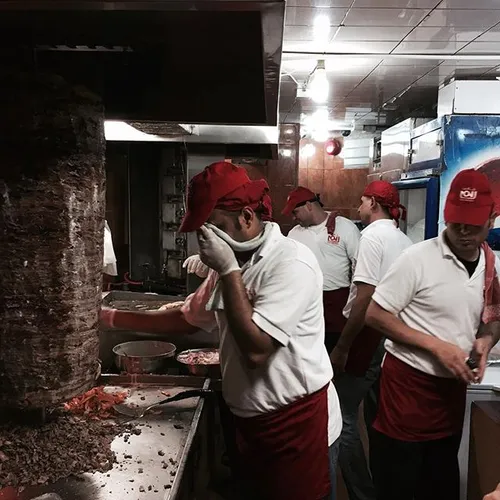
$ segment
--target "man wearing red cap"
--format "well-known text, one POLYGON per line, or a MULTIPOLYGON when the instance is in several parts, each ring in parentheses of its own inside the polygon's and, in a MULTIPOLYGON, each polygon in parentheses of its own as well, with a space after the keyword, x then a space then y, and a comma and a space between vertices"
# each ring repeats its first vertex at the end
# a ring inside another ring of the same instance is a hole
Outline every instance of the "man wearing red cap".
POLYGON ((475 170, 464 170, 453 179, 446 201, 444 213, 446 229, 436 238, 419 243, 406 250, 394 264, 377 287, 366 315, 366 321, 387 336, 386 348, 387 354, 382 367, 378 413, 373 428, 370 451, 370 460, 378 500, 443 499, 459 499, 459 471, 457 455, 461 437, 465 407, 467 385, 482 379, 490 349, 498 340, 498 321, 500 317, 500 286, 497 273, 499 267, 495 255, 485 242, 495 217, 494 202, 487 177, 475 170))
MULTIPOLYGON (((333 371, 323 342, 324 326, 322 315, 322 274, 315 257, 307 247, 283 236, 277 224, 265 221, 271 217, 271 205, 265 180, 251 181, 243 169, 226 162, 221 162, 209 166, 191 180, 188 191, 187 211, 180 231, 197 231, 201 261, 211 269, 204 283, 186 302, 181 310, 183 322, 209 330, 217 328, 220 334, 220 355, 224 398, 234 417, 238 446, 248 480, 246 486, 249 499, 321 500, 334 497, 336 447, 334 443, 340 434, 341 420, 338 399, 332 383, 333 371)), ((124 322, 114 313, 111 323, 124 328, 124 322)))
MULTIPOLYGON (((331 356, 332 363, 335 373, 335 383, 340 399, 343 421, 339 455, 339 462, 350 500, 375 500, 375 492, 360 437, 358 426, 358 415, 360 404, 378 378, 383 351, 380 333, 365 326, 364 318, 374 290, 390 266, 403 251, 411 245, 411 241, 397 226, 403 208, 400 204, 398 190, 391 184, 384 181, 374 181, 366 187, 361 198, 361 204, 358 210, 362 223, 367 226, 362 232, 348 301, 344 309, 344 314, 347 320, 331 356)), ((374 416, 369 415, 371 407, 365 406, 368 428, 374 416)))
POLYGON ((352 272, 360 238, 360 232, 353 222, 332 212, 325 211, 319 195, 304 187, 299 186, 290 193, 282 213, 293 218, 298 224, 289 232, 288 237, 300 242, 309 247, 315 255, 323 273, 323 293, 325 328, 325 344, 330 354, 337 341, 345 322, 342 312, 348 298, 352 272))

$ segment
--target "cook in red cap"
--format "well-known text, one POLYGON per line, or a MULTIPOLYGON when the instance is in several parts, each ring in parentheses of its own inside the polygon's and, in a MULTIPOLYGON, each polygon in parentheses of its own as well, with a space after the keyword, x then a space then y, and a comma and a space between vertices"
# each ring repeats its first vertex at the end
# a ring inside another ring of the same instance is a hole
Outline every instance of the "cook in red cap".
POLYGON ((370 183, 365 189, 362 195, 365 199, 360 208, 359 212, 363 223, 366 223, 369 214, 366 212, 374 209, 373 202, 374 201, 389 213, 390 217, 398 223, 400 218, 405 220, 406 216, 406 208, 400 204, 399 192, 393 184, 385 181, 378 180, 370 183))
POLYGON ((183 309, 190 322, 210 331, 216 327, 220 334, 220 357, 223 397, 232 414, 243 478, 249 498, 302 500, 306 498, 325 498, 329 495, 335 476, 335 467, 330 466, 338 446, 335 442, 340 434, 341 422, 340 408, 331 381, 333 374, 327 353, 322 344, 324 333, 321 298, 323 281, 318 262, 308 249, 283 235, 278 224, 263 221, 272 215, 267 183, 263 180, 251 181, 243 169, 226 162, 220 162, 209 166, 191 180, 189 187, 186 214, 180 231, 197 231, 201 262, 211 268, 201 292, 190 300, 189 310, 183 309), (207 311, 212 314, 211 324, 206 317, 207 311), (300 378, 294 376, 298 369, 300 378))
POLYGON ((270 220, 272 216, 271 200, 268 194, 269 188, 265 180, 251 181, 245 169, 234 165, 228 162, 222 161, 210 165, 191 179, 188 189, 187 204, 187 211, 180 228, 179 232, 190 232, 199 229, 209 218, 215 208, 223 209, 229 211, 237 211, 248 205, 254 209, 260 208, 263 220, 270 220))
POLYGON ((463 430, 468 384, 481 382, 490 350, 499 339, 498 331, 487 324, 500 320, 500 286, 496 270, 498 260, 485 241, 494 216, 494 202, 487 177, 476 170, 463 170, 453 179, 445 203, 444 214, 446 228, 438 237, 425 240, 410 247, 395 261, 377 286, 365 316, 366 322, 380 331, 387 339, 385 345, 386 352, 380 378, 378 407, 370 443, 370 461, 377 498, 441 498, 458 499, 460 495, 458 453, 463 430), (435 474, 437 463, 440 474, 435 474))

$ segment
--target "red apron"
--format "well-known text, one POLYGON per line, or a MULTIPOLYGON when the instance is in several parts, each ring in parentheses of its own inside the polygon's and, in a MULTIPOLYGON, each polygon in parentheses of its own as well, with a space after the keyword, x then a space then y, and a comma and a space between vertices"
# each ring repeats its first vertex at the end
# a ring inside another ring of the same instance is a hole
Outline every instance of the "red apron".
POLYGON ((319 391, 271 413, 249 418, 235 417, 236 439, 241 457, 243 470, 255 489, 255 496, 261 500, 321 500, 330 494, 330 484, 328 446, 328 385, 319 391))
POLYGON ((330 335, 339 336, 345 326, 346 320, 342 312, 347 302, 349 295, 349 287, 345 288, 329 291, 323 291, 324 318, 325 320, 325 335, 330 335))
POLYGON ((373 427, 378 431, 394 439, 411 442, 428 441, 461 434, 463 425, 466 400, 466 384, 457 379, 433 376, 420 371, 410 366, 387 352, 383 365, 381 374, 378 412, 373 427))

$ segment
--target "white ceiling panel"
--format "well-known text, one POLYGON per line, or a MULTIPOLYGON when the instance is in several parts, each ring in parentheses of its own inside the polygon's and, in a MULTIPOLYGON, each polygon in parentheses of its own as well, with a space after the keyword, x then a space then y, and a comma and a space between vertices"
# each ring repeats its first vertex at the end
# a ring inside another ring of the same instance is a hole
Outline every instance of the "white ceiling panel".
POLYGON ((492 10, 496 9, 500 9, 500 4, 498 0, 443 0, 439 5, 439 9, 470 9, 468 10, 487 9, 492 10))
POLYGON ((411 65, 401 65, 396 67, 393 65, 385 65, 383 64, 374 70, 373 74, 380 78, 386 79, 390 80, 396 78, 404 78, 409 79, 413 77, 415 79, 425 74, 435 68, 438 65, 429 63, 426 65, 417 65, 419 66, 411 65))
POLYGON ((395 8, 418 9, 431 9, 435 7, 439 2, 439 0, 355 0, 354 5, 355 8, 365 7, 376 8, 395 8))
POLYGON ((394 53, 399 54, 409 53, 422 54, 453 54, 465 46, 467 42, 445 41, 430 41, 426 42, 404 41, 394 49, 394 53))
POLYGON ((500 55, 500 47, 498 42, 485 42, 475 41, 470 43, 460 51, 460 53, 469 54, 477 54, 481 55, 486 54, 496 54, 500 55))
POLYGON ((347 8, 351 6, 353 0, 287 0, 286 4, 288 8, 289 7, 319 7, 342 8, 347 8))
POLYGON ((405 41, 415 41, 419 42, 432 41, 449 41, 451 40, 459 42, 469 42, 482 34, 484 30, 478 29, 471 29, 467 27, 461 27, 443 26, 441 27, 418 27, 406 36, 405 41))
POLYGON ((367 9, 354 8, 350 10, 344 23, 345 26, 402 26, 408 26, 412 27, 417 25, 425 16, 429 11, 425 9, 421 10, 411 9, 389 9, 385 8, 367 9))
POLYGON ((334 41, 399 41, 407 35, 411 29, 410 27, 392 27, 370 26, 368 27, 340 27, 335 37, 334 41))
POLYGON ((470 60, 472 59, 464 60, 445 60, 441 61, 443 66, 468 67, 482 67, 487 68, 496 66, 500 64, 500 62, 498 59, 484 60, 470 60))
POLYGON ((500 27, 498 26, 497 26, 492 28, 488 31, 482 34, 476 41, 487 42, 500 42, 500 27))
POLYGON ((422 22, 421 26, 440 27, 465 27, 469 29, 476 28, 486 30, 500 21, 500 10, 468 10, 464 9, 448 10, 444 10, 436 9, 422 22))
POLYGON ((348 9, 338 8, 321 8, 299 7, 286 7, 286 13, 285 24, 288 26, 296 25, 303 26, 312 26, 314 23, 314 19, 319 15, 327 16, 329 18, 331 26, 338 26, 343 19, 348 9))
POLYGON ((289 26, 285 26, 284 33, 284 40, 293 41, 312 41, 315 39, 314 30, 314 26, 298 26, 293 25, 289 26))
MULTIPOLYGON (((430 114, 436 101, 438 86, 451 78, 474 78, 500 75, 500 59, 451 59, 451 57, 500 56, 500 0, 288 0, 284 38, 284 51, 296 52, 282 55, 282 72, 290 72, 302 86, 317 65, 317 60, 326 57, 326 68, 331 90, 328 104, 332 119, 352 119, 353 115, 361 123, 377 123, 380 105, 390 101, 391 105, 384 117, 402 116, 418 108, 426 110, 430 114), (314 21, 318 15, 328 16, 330 27, 319 41, 314 29, 314 21), (436 53, 443 56, 435 60, 436 53)), ((283 82, 281 92, 280 117, 284 110, 288 120, 298 120, 301 113, 310 113, 317 109, 318 105, 308 99, 295 99, 297 85, 290 77, 282 76, 283 82)))
POLYGON ((425 59, 418 59, 401 57, 384 59, 381 64, 383 66, 406 66, 414 68, 424 67, 431 66, 435 66, 441 62, 433 60, 425 59))
POLYGON ((347 42, 340 42, 334 41, 327 45, 327 52, 352 53, 374 53, 389 54, 398 43, 397 41, 369 41, 347 42))

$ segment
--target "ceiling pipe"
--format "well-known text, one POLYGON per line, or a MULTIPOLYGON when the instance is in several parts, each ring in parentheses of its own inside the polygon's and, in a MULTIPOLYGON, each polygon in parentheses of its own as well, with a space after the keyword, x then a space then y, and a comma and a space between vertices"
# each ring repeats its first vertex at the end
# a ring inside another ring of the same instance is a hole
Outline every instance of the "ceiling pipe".
POLYGON ((310 51, 291 51, 283 50, 283 55, 287 55, 302 56, 307 55, 322 59, 335 57, 364 58, 393 59, 406 59, 449 60, 469 60, 473 61, 490 60, 500 60, 500 54, 489 54, 473 55, 465 54, 461 55, 457 54, 416 54, 412 53, 406 54, 361 53, 318 52, 310 51))

